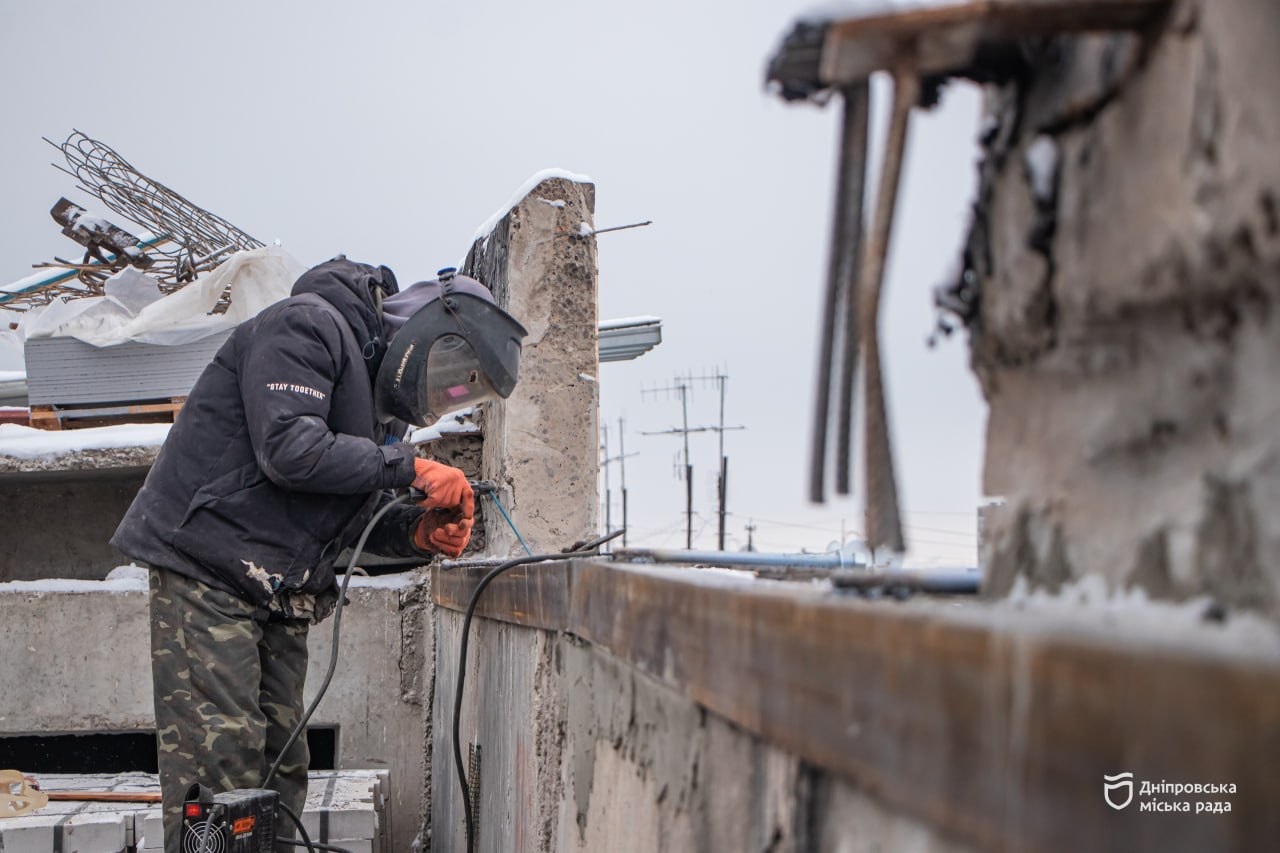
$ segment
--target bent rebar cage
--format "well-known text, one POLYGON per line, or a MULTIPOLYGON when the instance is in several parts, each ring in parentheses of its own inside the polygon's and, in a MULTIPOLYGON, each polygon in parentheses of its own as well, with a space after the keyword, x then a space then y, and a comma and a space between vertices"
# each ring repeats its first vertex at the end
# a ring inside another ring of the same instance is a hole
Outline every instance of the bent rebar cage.
POLYGON ((48 271, 48 277, 34 276, 27 286, 0 295, 0 306, 21 312, 59 299, 63 301, 101 294, 106 280, 129 264, 146 268, 147 273, 158 280, 163 293, 176 291, 205 271, 211 270, 234 252, 262 247, 263 243, 226 220, 198 206, 171 189, 140 172, 113 149, 75 129, 62 144, 45 139, 62 152, 68 166, 54 166, 76 179, 78 189, 100 200, 109 210, 148 231, 123 252, 105 252, 93 234, 114 227, 109 223, 93 223, 73 235, 73 225, 63 231, 85 245, 86 252, 79 262, 59 258, 35 266, 48 271))

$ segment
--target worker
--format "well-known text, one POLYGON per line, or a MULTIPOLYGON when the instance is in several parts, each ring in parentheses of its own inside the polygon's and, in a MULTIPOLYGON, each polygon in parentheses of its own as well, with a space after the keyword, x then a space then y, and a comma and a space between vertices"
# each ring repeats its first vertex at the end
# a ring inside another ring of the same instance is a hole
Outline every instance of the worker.
MULTIPOLYGON (((387 436, 396 418, 420 424, 454 406, 510 394, 523 329, 496 306, 483 285, 449 271, 446 280, 421 284, 401 295, 391 269, 352 262, 340 256, 300 275, 289 298, 270 306, 235 330, 198 379, 139 492, 110 542, 124 554, 149 567, 152 668, 166 852, 181 851, 182 805, 191 786, 199 782, 216 792, 261 787, 271 765, 281 762, 270 785, 296 816, 304 810, 309 756, 305 736, 281 753, 302 715, 308 628, 332 613, 338 596, 334 564, 340 552, 352 546, 393 489, 412 486, 426 495, 421 504, 393 505, 372 529, 364 549, 375 554, 429 559, 438 553, 458 557, 468 543, 474 523, 474 494, 464 474, 454 467, 417 457, 412 446, 387 436), (392 332, 396 362, 381 377, 392 332), (468 295, 440 297, 462 285, 468 295), (384 299, 397 310, 384 315, 384 299)), ((278 825, 278 837, 292 837, 292 827, 278 825)))

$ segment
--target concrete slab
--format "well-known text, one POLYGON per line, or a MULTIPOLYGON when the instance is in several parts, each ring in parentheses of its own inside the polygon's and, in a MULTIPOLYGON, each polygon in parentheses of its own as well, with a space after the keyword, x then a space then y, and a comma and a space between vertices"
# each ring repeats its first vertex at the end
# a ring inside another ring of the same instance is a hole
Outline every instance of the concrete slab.
POLYGON ((128 850, 132 821, 126 813, 115 811, 94 811, 86 809, 82 812, 60 813, 56 811, 9 819, 0 823, 0 849, 8 853, 121 853, 128 850))

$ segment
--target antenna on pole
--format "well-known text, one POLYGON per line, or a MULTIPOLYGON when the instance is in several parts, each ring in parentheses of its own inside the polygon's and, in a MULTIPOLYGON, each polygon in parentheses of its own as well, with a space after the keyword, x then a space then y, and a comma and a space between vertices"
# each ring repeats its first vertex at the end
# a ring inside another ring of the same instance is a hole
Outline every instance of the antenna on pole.
POLYGON ((692 501, 693 488, 692 484, 693 478, 688 438, 690 430, 688 423, 688 400, 690 387, 684 379, 677 377, 673 385, 663 388, 650 389, 651 393, 663 392, 679 394, 682 410, 682 428, 663 431, 656 433, 641 433, 645 435, 662 434, 681 434, 683 438, 683 470, 686 487, 686 549, 692 549, 692 520, 693 516, 692 501))
POLYGON ((695 377, 691 374, 676 378, 672 386, 651 390, 679 394, 682 406, 682 427, 663 431, 641 433, 645 435, 666 434, 679 434, 683 436, 687 508, 686 547, 692 549, 692 468, 689 452, 688 434, 698 432, 717 432, 719 440, 719 471, 717 479, 718 511, 718 548, 724 551, 726 535, 725 528, 727 496, 727 458, 724 451, 724 432, 728 430, 743 430, 746 426, 724 426, 724 414, 728 375, 717 368, 716 373, 695 377), (690 427, 688 421, 688 401, 694 381, 706 384, 714 383, 719 392, 719 419, 717 426, 704 426, 690 427))
MULTIPOLYGON (((606 533, 611 533, 614 529, 611 522, 611 512, 612 500, 609 475, 609 467, 611 463, 617 461, 622 467, 622 514, 623 540, 625 545, 627 519, 626 504, 625 459, 628 455, 621 451, 617 456, 608 456, 608 425, 603 423, 602 428, 600 466, 604 474, 604 509, 605 529, 606 533)), ((619 417, 619 439, 621 443, 623 420, 619 417)), ((638 455, 633 452, 632 456, 638 455)))
POLYGON ((619 461, 621 473, 621 499, 622 521, 622 543, 625 548, 627 544, 628 519, 627 510, 628 505, 625 472, 625 459, 627 455, 625 451, 625 442, 624 419, 620 416, 618 420, 619 438, 619 461))

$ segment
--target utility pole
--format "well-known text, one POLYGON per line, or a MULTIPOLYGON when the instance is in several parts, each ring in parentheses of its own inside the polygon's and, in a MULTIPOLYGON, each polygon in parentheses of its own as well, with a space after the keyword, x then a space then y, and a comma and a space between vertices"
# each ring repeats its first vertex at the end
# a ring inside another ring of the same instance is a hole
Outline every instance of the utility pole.
POLYGON ((627 544, 627 529, 628 525, 627 506, 627 492, 625 474, 625 460, 626 456, 624 439, 625 435, 623 418, 619 416, 619 459, 621 474, 621 494, 622 526, 623 531, 622 542, 624 548, 627 544))
POLYGON ((674 385, 664 389, 653 389, 657 391, 679 392, 682 405, 683 427, 655 433, 642 433, 646 435, 663 434, 681 434, 684 442, 684 454, 687 504, 686 547, 692 549, 692 468, 689 453, 689 433, 717 431, 719 438, 719 473, 717 479, 718 507, 718 548, 724 550, 726 537, 725 529, 727 494, 727 458, 724 453, 724 431, 729 430, 742 430, 744 426, 725 427, 724 422, 725 396, 728 376, 720 372, 713 376, 695 377, 704 382, 716 382, 720 395, 719 421, 717 426, 707 426, 689 427, 688 422, 688 396, 694 376, 677 377, 674 385))
POLYGON ((720 470, 718 482, 719 515, 718 536, 718 549, 723 552, 725 548, 725 530, 727 491, 727 458, 724 451, 724 414, 726 387, 728 376, 717 372, 716 378, 720 394, 719 419, 718 427, 720 470))
MULTIPOLYGON (((627 519, 627 504, 625 478, 625 459, 627 455, 623 450, 616 456, 609 457, 608 452, 608 426, 604 423, 602 430, 600 466, 604 473, 604 509, 605 529, 606 533, 614 532, 611 521, 611 510, 612 502, 609 473, 609 467, 612 462, 616 461, 620 463, 622 471, 622 513, 623 541, 625 546, 627 519)), ((619 417, 619 441, 622 442, 622 432, 623 420, 619 417)))
POLYGON ((746 550, 749 552, 754 552, 755 550, 753 542, 753 533, 757 528, 752 518, 745 527, 747 534, 747 543, 746 550))
POLYGON ((612 533, 611 518, 611 494, 609 480, 608 431, 608 424, 601 424, 602 435, 601 442, 601 464, 604 474, 604 504, 605 534, 612 533))
POLYGON ((688 423, 688 398, 689 386, 685 379, 677 378, 674 385, 664 388, 651 389, 655 392, 662 391, 679 393, 682 409, 682 428, 657 432, 641 433, 645 435, 666 434, 681 434, 683 438, 683 473, 686 486, 686 549, 692 549, 693 487, 692 483, 693 477, 688 437, 690 430, 688 423))

